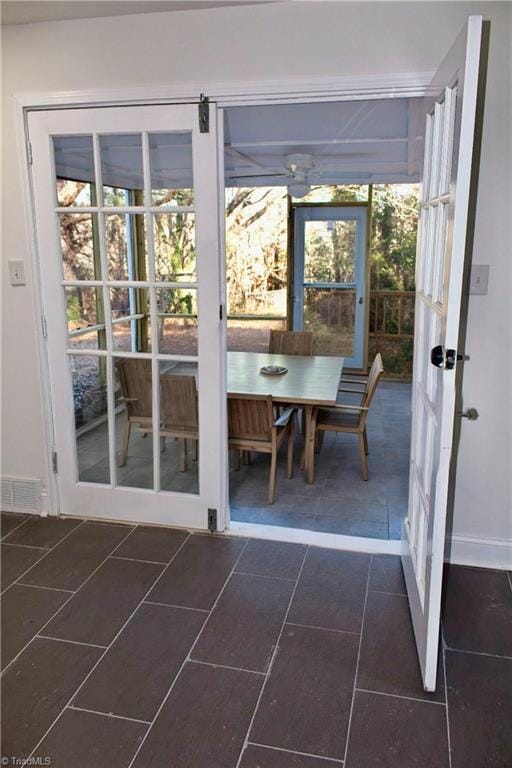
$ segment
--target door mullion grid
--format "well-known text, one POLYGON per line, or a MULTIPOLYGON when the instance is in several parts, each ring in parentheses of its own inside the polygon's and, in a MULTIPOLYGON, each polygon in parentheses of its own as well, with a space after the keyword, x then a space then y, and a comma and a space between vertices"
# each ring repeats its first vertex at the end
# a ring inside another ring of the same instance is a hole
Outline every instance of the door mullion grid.
POLYGON ((149 293, 150 301, 152 378, 153 465, 154 489, 157 493, 161 489, 160 470, 160 392, 159 361, 157 356, 158 348, 158 320, 156 302, 155 279, 155 258, 153 216, 151 212, 152 192, 150 164, 149 137, 148 132, 144 131, 142 135, 143 168, 144 182, 144 207, 147 222, 146 226, 147 238, 148 260, 149 293))
POLYGON ((107 379, 107 399, 109 458, 110 484, 113 489, 117 483, 116 441, 115 406, 115 381, 112 356, 113 347, 112 340, 112 321, 110 295, 110 289, 107 284, 108 278, 108 259, 106 251, 105 225, 104 212, 101 210, 103 206, 103 190, 101 164, 100 144, 99 135, 94 132, 93 139, 94 161, 98 207, 98 225, 102 286, 104 306, 104 315, 106 335, 107 379))

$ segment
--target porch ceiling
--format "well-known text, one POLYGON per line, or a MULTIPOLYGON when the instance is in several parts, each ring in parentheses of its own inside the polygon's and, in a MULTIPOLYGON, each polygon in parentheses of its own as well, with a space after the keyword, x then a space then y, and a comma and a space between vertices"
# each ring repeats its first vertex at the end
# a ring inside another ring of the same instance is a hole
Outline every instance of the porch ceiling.
MULTIPOLYGON (((288 185, 293 177, 286 167, 286 155, 305 153, 313 156, 313 169, 306 174, 308 183, 319 184, 415 182, 419 180, 422 139, 420 125, 421 99, 416 98, 237 107, 227 108, 225 116, 225 178, 227 187, 288 185)), ((155 188, 188 188, 192 186, 192 159, 189 141, 184 134, 161 133, 151 135, 152 179, 155 188)), ((102 166, 104 183, 114 187, 138 189, 143 188, 142 157, 140 139, 132 134, 102 136, 102 166)), ((58 137, 54 143, 57 177, 86 181, 94 180, 94 165, 91 140, 87 136, 58 137)))
POLYGON ((317 103, 238 107, 226 109, 225 132, 225 159, 226 185, 231 186, 286 185, 291 178, 286 168, 286 154, 305 153, 313 155, 315 168, 307 176, 310 183, 338 184, 342 183, 399 182, 415 182, 419 180, 422 141, 420 113, 421 98, 317 103))

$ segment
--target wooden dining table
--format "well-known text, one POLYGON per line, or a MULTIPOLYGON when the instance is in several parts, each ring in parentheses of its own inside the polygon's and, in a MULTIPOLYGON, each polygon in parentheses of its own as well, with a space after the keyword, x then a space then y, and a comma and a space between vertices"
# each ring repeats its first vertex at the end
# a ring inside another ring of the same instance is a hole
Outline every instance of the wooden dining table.
POLYGON ((305 416, 305 439, 304 466, 305 478, 308 483, 313 482, 314 441, 315 437, 311 429, 313 408, 336 406, 340 378, 344 362, 344 357, 326 356, 299 356, 267 353, 239 352, 228 352, 228 394, 261 395, 271 395, 274 402, 292 405, 303 409, 305 416), (261 372, 261 367, 270 365, 288 368, 285 374, 277 375, 269 375, 261 372))

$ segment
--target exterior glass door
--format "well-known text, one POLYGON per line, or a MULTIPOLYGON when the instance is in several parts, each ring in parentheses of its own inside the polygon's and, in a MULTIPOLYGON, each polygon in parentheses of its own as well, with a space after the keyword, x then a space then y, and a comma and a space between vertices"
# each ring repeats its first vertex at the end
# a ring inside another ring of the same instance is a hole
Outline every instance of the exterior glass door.
POLYGON ((52 390, 61 513, 154 522, 207 528, 209 508, 220 509, 224 452, 221 447, 223 399, 221 391, 218 166, 214 106, 210 106, 210 133, 199 132, 198 105, 112 108, 31 113, 28 121, 33 157, 33 183, 52 390))
POLYGON ((314 335, 315 354, 345 356, 345 367, 362 368, 364 355, 366 220, 366 207, 306 206, 294 208, 294 273, 293 326, 295 330, 311 330, 314 335))

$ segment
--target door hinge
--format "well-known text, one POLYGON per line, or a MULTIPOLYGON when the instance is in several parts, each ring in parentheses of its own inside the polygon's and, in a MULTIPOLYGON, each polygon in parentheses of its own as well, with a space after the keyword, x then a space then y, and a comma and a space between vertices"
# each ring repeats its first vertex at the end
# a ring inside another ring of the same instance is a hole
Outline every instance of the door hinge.
POLYGON ((41 322, 42 332, 43 338, 47 338, 47 324, 46 319, 44 315, 41 315, 41 322))
POLYGON ((26 145, 26 147, 28 164, 31 165, 33 164, 33 160, 32 147, 31 143, 28 139, 26 145))
POLYGON ((217 528, 217 509, 213 508, 208 508, 208 530, 211 532, 216 532, 217 528))
POLYGON ((222 320, 223 320, 223 306, 221 303, 219 306, 219 319, 222 320))
POLYGON ((52 465, 53 473, 56 474, 58 473, 58 455, 55 449, 52 453, 52 465))
POLYGON ((202 93, 200 96, 200 102, 198 106, 199 118, 199 127, 200 133, 209 133, 209 98, 202 93))

